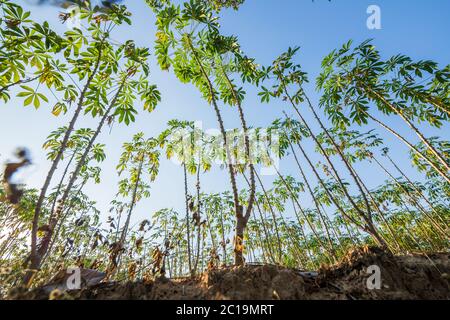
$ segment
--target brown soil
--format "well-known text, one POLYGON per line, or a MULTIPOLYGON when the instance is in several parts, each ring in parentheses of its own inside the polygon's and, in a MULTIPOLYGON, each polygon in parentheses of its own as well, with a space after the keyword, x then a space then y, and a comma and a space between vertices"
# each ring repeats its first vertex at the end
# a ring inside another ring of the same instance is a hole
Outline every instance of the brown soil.
MULTIPOLYGON (((244 267, 231 267, 207 271, 200 278, 179 280, 159 279, 146 283, 141 282, 127 283, 102 283, 90 288, 65 293, 62 299, 174 299, 178 300, 233 299, 265 300, 270 299, 336 299, 340 300, 357 299, 450 299, 450 254, 444 253, 421 255, 393 256, 376 248, 360 248, 351 252, 337 265, 322 268, 317 272, 307 273, 270 265, 248 265, 244 267), (372 265, 378 265, 381 270, 381 289, 368 290, 366 283, 369 275, 367 268, 372 265)), ((17 289, 10 293, 9 299, 48 299, 49 295, 41 289, 26 292, 17 289)))

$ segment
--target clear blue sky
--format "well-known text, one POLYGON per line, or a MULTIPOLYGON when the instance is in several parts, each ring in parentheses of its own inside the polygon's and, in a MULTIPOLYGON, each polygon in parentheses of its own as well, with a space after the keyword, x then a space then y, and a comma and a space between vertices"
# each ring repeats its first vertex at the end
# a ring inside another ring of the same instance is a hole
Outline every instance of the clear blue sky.
MULTIPOLYGON (((332 50, 350 39, 360 42, 368 38, 374 38, 374 43, 386 57, 402 52, 416 59, 433 59, 443 66, 449 63, 450 51, 450 1, 444 0, 424 1, 412 0, 334 0, 330 2, 323 0, 247 0, 238 12, 230 10, 221 13, 223 33, 237 35, 244 51, 263 65, 269 64, 274 58, 290 46, 302 46, 298 60, 313 80, 319 72, 322 58, 332 50), (367 7, 374 3, 381 8, 382 30, 370 30, 366 27, 367 7)), ((122 143, 130 140, 134 133, 142 131, 149 136, 155 135, 164 129, 167 121, 174 118, 203 121, 205 129, 217 127, 213 111, 201 98, 196 89, 189 85, 183 85, 170 73, 159 71, 153 59, 152 81, 157 84, 162 94, 162 102, 153 114, 141 114, 135 123, 127 127, 116 125, 110 133, 105 129, 99 140, 107 145, 107 160, 103 163, 102 183, 98 185, 89 185, 85 191, 98 202, 98 208, 106 213, 109 202, 117 191, 115 167, 117 163, 122 143)), ((30 186, 40 188, 49 165, 40 147, 50 131, 66 123, 71 114, 58 118, 51 115, 51 105, 42 107, 37 111, 31 107, 23 108, 21 100, 13 99, 6 105, 0 101, 0 162, 5 162, 16 146, 27 146, 32 152, 35 166, 26 173, 26 181, 30 186)), ((168 161, 163 161, 160 175, 153 185, 151 198, 140 203, 137 207, 135 219, 150 218, 153 211, 167 207, 173 207, 183 212, 183 189, 181 168, 168 161)), ((131 38, 141 45, 153 46, 154 32, 154 18, 143 0, 125 1, 133 15, 133 26, 119 29, 113 37, 121 42, 131 38)), ((244 104, 249 123, 254 126, 267 126, 274 118, 282 116, 282 102, 261 105, 255 90, 249 90, 244 104)), ((60 8, 49 6, 35 6, 28 1, 16 1, 31 11, 33 19, 40 21, 47 20, 56 29, 62 32, 67 29, 56 19, 60 8)), ((205 175, 202 182, 204 190, 216 192, 229 188, 228 177, 216 167, 213 172, 205 175)), ((407 149, 387 135, 383 134, 398 160, 403 162, 405 170, 412 172, 406 157, 407 149)), ((385 180, 379 171, 362 166, 357 167, 371 188, 385 180)), ((236 111, 228 107, 224 111, 227 128, 239 127, 236 111)), ((292 173, 298 178, 292 159, 288 158, 281 163, 282 174, 292 173)), ((424 130, 428 136, 439 134, 445 138, 449 138, 449 126, 439 132, 424 126, 424 130)), ((390 119, 390 123, 406 135, 413 138, 400 121, 390 119)), ((77 127, 93 126, 94 122, 88 117, 83 117, 77 127)), ((318 96, 311 85, 309 95, 317 102, 318 96)), ((273 177, 264 177, 268 185, 273 177)), ((413 174, 419 180, 420 175, 413 174)))

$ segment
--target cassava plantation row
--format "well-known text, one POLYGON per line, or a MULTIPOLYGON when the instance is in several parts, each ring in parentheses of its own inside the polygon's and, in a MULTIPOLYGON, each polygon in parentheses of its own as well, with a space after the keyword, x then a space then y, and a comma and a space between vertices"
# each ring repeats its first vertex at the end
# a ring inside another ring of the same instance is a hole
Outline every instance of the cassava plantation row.
MULTIPOLYGON (((244 1, 191 0, 187 1, 143 0, 148 11, 146 36, 150 46, 132 38, 133 16, 126 6, 116 2, 100 8, 81 1, 59 15, 60 24, 68 24, 76 13, 80 25, 65 29, 37 20, 16 1, 0 0, 0 107, 20 103, 54 119, 40 150, 32 145, 34 154, 44 154, 48 165, 39 166, 44 173, 36 188, 12 178, 27 167, 37 165, 26 148, 18 148, 14 160, 6 161, 12 150, 1 151, 1 160, 5 163, 0 190, 0 297, 6 298, 19 288, 44 288, 46 296, 61 297, 54 290, 67 289, 67 268, 80 267, 83 288, 103 283, 150 282, 163 278, 192 280, 204 273, 234 272, 232 266, 310 271, 336 265, 360 247, 371 247, 367 254, 411 263, 395 256, 414 254, 426 257, 444 279, 446 275, 443 256, 432 256, 450 249, 450 143, 448 139, 450 108, 450 67, 430 60, 416 60, 402 53, 388 58, 376 48, 376 39, 354 44, 351 40, 324 57, 314 84, 302 65, 302 55, 298 47, 289 48, 264 65, 245 52, 237 36, 226 34, 220 23, 223 11, 232 10, 236 15, 244 1), (204 119, 179 119, 170 115, 163 130, 154 130, 162 118, 167 79, 178 82, 169 93, 175 97, 185 87, 199 97, 199 106, 177 105, 181 109, 192 108, 192 114, 206 114, 205 119, 213 119, 217 130, 204 130, 197 122, 204 119), (171 185, 163 182, 172 202, 151 212, 146 206, 161 201, 152 191, 166 179, 171 185), (255 109, 267 110, 268 105, 279 112, 263 125, 254 125, 251 120, 255 109), (107 137, 120 129, 132 134, 115 136, 123 146, 116 156, 109 147, 107 137), (105 211, 96 197, 108 188, 113 194, 105 211), (144 116, 148 130, 133 130, 144 116), (166 165, 172 165, 169 178, 162 173, 166 165), (112 170, 105 165, 117 161, 112 170)), ((219 293, 202 293, 204 298, 227 298, 219 293)), ((18 145, 27 145, 27 141, 13 140, 18 145)), ((1 135, 13 139, 14 132, 1 135)))

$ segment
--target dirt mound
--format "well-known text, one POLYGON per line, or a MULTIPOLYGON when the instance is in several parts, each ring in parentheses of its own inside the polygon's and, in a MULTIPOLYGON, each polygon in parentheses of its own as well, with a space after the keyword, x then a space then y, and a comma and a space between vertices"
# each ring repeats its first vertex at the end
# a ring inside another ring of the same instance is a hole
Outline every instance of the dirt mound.
POLYGON ((450 254, 446 253, 408 255, 404 256, 394 256, 377 248, 371 248, 365 247, 350 252, 339 265, 320 269, 316 282, 322 289, 319 294, 323 293, 323 288, 336 288, 339 292, 337 298, 352 299, 450 299, 450 283, 449 279, 450 269, 450 254), (368 269, 372 266, 379 267, 381 279, 380 289, 368 290, 367 281, 373 271, 368 269))
MULTIPOLYGON (((290 299, 450 299, 450 255, 444 253, 425 255, 394 256, 376 248, 361 248, 351 252, 337 265, 322 268, 317 272, 306 272, 269 265, 248 265, 244 267, 231 267, 207 271, 200 277, 193 279, 159 279, 146 283, 142 282, 126 283, 102 283, 93 287, 61 294, 53 292, 51 299, 173 299, 179 300, 192 299, 196 300, 213 299, 225 300, 232 299, 264 300, 277 299, 285 300, 290 299), (369 289, 367 283, 372 271, 371 266, 379 268, 381 280, 380 289, 369 289)), ((42 289, 27 291, 17 289, 10 293, 9 299, 49 299, 49 294, 42 289)))
POLYGON ((216 270, 208 272, 205 277, 203 283, 206 286, 208 299, 233 300, 257 300, 280 299, 305 299, 305 281, 298 271, 278 267, 276 266, 266 265, 264 266, 256 266, 236 267, 229 269, 216 270))

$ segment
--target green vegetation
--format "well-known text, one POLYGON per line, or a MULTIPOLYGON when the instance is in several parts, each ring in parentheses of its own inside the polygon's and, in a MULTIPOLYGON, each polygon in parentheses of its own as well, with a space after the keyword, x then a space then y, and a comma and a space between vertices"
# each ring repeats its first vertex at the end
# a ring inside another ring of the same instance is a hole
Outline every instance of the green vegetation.
MULTIPOLYGON (((309 77, 296 62, 297 48, 290 48, 264 68, 242 51, 236 36, 222 35, 216 12, 225 7, 238 8, 243 1, 191 1, 179 6, 167 1, 146 1, 155 14, 157 31, 154 48, 140 48, 131 40, 121 43, 113 40, 114 31, 133 20, 124 5, 113 5, 100 13, 81 8, 83 26, 57 35, 47 23, 39 24, 32 20, 31 14, 9 0, 0 0, 0 100, 7 104, 15 87, 24 106, 49 107, 54 115, 72 114, 66 125, 51 132, 42 147, 51 165, 40 190, 26 189, 17 205, 7 199, 12 185, 5 176, 0 192, 0 240, 1 294, 16 285, 38 286, 47 282, 59 271, 72 265, 104 271, 109 279, 122 280, 148 279, 161 275, 176 277, 198 274, 207 268, 250 262, 269 263, 308 270, 317 269, 322 264, 336 263, 350 248, 366 244, 378 246, 393 253, 442 251, 449 249, 450 143, 439 137, 426 137, 417 124, 422 123, 439 128, 450 119, 450 66, 442 67, 432 61, 415 61, 401 54, 384 61, 370 40, 355 46, 350 42, 323 59, 322 72, 315 81, 321 96, 319 105, 314 105, 305 88, 309 77), (152 112, 162 98, 150 75, 149 58, 151 51, 161 69, 173 72, 181 82, 193 84, 216 115, 220 135, 212 136, 195 127, 194 122, 173 120, 160 135, 151 138, 140 132, 124 144, 117 170, 120 182, 108 213, 97 211, 95 202, 83 192, 88 181, 100 183, 101 163, 106 160, 105 146, 97 141, 105 127, 115 122, 125 126, 132 124, 141 112, 152 112), (164 157, 179 159, 183 173, 185 211, 178 212, 170 208, 162 209, 133 226, 133 212, 143 198, 151 198, 150 189, 157 176, 164 157), (275 120, 268 128, 253 128, 247 121, 244 85, 257 88, 261 103, 276 101, 293 112, 275 120), (264 152, 254 154, 253 141, 266 131, 279 134, 277 157, 295 162, 296 172, 285 176, 275 167, 276 178, 271 185, 264 184, 257 168, 273 164, 275 160, 269 153, 271 146, 266 140, 264 152), (390 151, 371 123, 409 147, 411 162, 426 178, 415 182, 390 155, 390 151), (221 168, 227 172, 230 187, 219 193, 210 193, 201 186, 202 173, 219 168, 212 164, 222 160, 221 168), (232 107, 240 121, 242 138, 233 138, 225 129, 223 109, 232 107), (370 190, 356 166, 376 171, 386 179, 384 184, 370 190), (388 119, 400 119, 406 128, 417 136, 416 142, 405 138, 388 119), (96 124, 93 128, 78 128, 81 114, 92 116, 96 124), (143 101, 144 110, 135 110, 136 101, 143 101), (333 127, 325 125, 328 116, 333 127)), ((60 18, 64 21, 70 17, 63 13, 60 18)))

